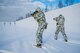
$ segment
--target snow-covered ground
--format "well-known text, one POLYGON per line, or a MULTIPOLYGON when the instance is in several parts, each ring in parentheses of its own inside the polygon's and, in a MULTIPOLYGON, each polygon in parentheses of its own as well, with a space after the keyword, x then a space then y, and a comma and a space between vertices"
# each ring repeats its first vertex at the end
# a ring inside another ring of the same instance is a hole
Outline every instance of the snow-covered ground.
POLYGON ((75 4, 77 5, 74 5, 60 9, 55 10, 47 12, 48 13, 45 13, 48 24, 48 28, 44 31, 43 38, 43 48, 41 49, 42 48, 37 48, 33 46, 35 43, 35 36, 37 29, 38 25, 37 27, 37 22, 35 21, 33 17, 32 17, 18 21, 17 20, 16 24, 12 23, 11 25, 8 23, 6 23, 5 27, 3 23, 4 22, 0 22, 0 53, 2 52, 3 53, 10 53, 8 52, 17 53, 80 53, 80 4, 75 4), (53 22, 53 18, 59 16, 59 14, 63 14, 63 16, 64 16, 66 20, 65 23, 65 27, 66 33, 68 37, 68 41, 70 42, 65 43, 67 42, 64 42, 63 38, 60 32, 59 37, 59 39, 58 40, 54 40, 54 35, 56 34, 54 34, 56 29, 56 25, 54 20, 53 22))

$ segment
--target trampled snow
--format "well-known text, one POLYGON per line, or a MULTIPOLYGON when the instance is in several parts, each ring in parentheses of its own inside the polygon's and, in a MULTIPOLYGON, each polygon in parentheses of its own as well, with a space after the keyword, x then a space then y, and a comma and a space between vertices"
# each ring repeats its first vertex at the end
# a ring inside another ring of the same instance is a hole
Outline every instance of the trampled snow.
POLYGON ((38 25, 37 27, 37 22, 35 21, 33 17, 30 17, 16 22, 16 24, 12 23, 11 24, 11 25, 7 22, 4 26, 3 22, 0 22, 0 52, 7 53, 9 52, 7 51, 14 53, 80 53, 80 4, 76 4, 76 5, 69 6, 64 8, 51 11, 50 11, 46 13, 45 12, 47 23, 48 21, 48 28, 44 31, 43 36, 43 46, 41 50, 41 48, 37 48, 33 45, 37 44, 35 42, 35 36, 37 29, 38 25), (55 30, 56 30, 56 26, 55 22, 56 23, 53 19, 55 17, 59 16, 59 14, 62 14, 65 18, 65 27, 66 33, 68 37, 68 42, 64 42, 63 38, 60 32, 59 37, 59 39, 58 40, 54 40, 55 30))

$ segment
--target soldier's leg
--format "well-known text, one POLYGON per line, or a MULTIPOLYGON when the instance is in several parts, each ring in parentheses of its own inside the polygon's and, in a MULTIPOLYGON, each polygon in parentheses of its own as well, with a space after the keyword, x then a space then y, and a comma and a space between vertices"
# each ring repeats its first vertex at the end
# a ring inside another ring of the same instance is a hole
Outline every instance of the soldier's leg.
POLYGON ((38 39, 43 35, 40 35, 40 29, 38 28, 36 35, 36 47, 37 47, 41 48, 41 42, 40 41, 42 40, 38 39))
POLYGON ((59 27, 57 27, 54 38, 56 41, 58 39, 59 29, 59 27))
POLYGON ((67 42, 68 40, 67 35, 66 37, 64 26, 62 26, 62 28, 61 32, 64 38, 64 41, 67 42))
POLYGON ((36 34, 36 43, 38 44, 42 44, 42 36, 44 29, 39 27, 36 34))
POLYGON ((45 23, 44 28, 47 29, 47 27, 48 23, 45 23))

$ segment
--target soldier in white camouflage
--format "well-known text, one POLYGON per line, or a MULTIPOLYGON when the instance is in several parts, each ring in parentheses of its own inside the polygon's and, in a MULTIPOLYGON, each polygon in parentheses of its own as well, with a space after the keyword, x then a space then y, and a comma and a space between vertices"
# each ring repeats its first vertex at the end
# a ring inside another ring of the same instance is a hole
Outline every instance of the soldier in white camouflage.
POLYGON ((68 40, 66 39, 68 39, 65 33, 65 30, 64 25, 65 19, 63 15, 61 14, 57 17, 52 19, 56 21, 56 25, 57 27, 56 28, 55 37, 54 37, 56 41, 58 39, 58 35, 60 31, 61 32, 64 38, 64 41, 67 42, 68 40))
POLYGON ((49 23, 46 22, 45 15, 41 10, 39 7, 38 7, 33 14, 31 14, 37 22, 38 23, 38 27, 36 35, 36 46, 41 48, 42 44, 42 36, 44 29, 47 29, 47 24, 49 23))

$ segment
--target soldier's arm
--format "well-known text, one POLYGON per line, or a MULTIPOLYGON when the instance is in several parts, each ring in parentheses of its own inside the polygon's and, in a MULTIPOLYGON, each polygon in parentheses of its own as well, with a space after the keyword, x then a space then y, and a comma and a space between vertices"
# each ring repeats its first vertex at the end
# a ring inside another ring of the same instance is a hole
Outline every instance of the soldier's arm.
POLYGON ((57 20, 57 17, 56 17, 54 18, 53 19, 53 20, 57 20))
POLYGON ((38 17, 41 18, 44 16, 45 16, 43 12, 42 12, 38 14, 38 17))
POLYGON ((65 18, 63 18, 63 19, 65 23, 65 18))
POLYGON ((53 18, 53 20, 56 20, 56 18, 53 18))
POLYGON ((43 15, 42 13, 37 13, 35 17, 37 17, 37 20, 42 19, 43 15))
POLYGON ((62 17, 64 22, 65 22, 65 20, 64 16, 62 17))
POLYGON ((42 20, 46 21, 45 15, 42 11, 40 15, 40 16, 42 20))

